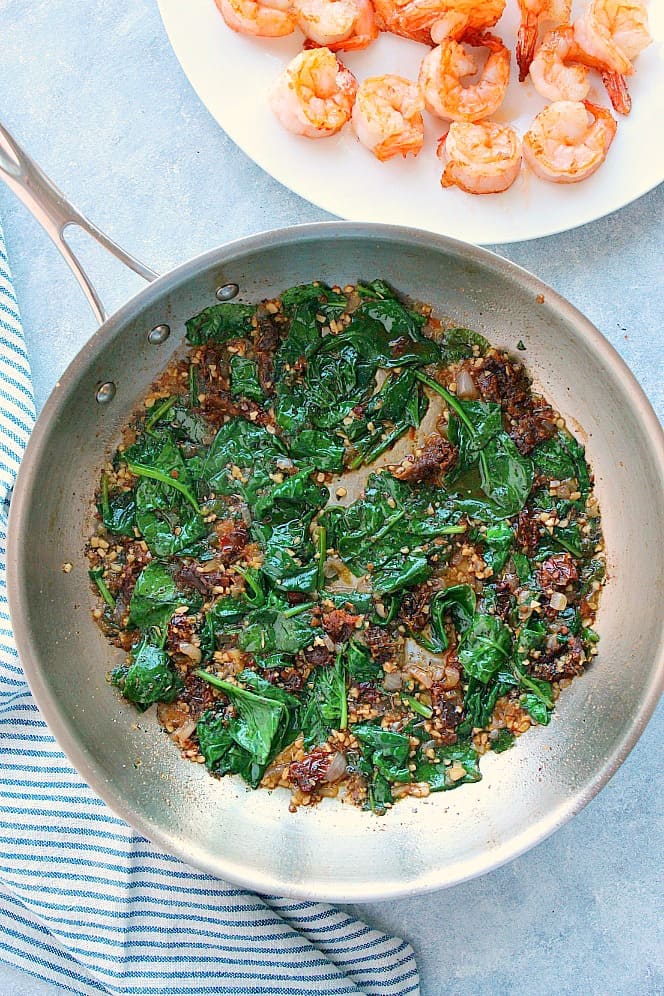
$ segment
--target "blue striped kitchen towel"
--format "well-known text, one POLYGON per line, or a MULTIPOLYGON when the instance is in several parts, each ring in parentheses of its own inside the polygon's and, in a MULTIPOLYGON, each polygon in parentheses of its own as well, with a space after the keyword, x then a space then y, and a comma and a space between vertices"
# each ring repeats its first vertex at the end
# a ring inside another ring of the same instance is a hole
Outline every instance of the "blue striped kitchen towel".
POLYGON ((388 937, 328 905, 249 894, 197 871, 156 850, 107 809, 73 770, 47 730, 27 687, 13 642, 7 606, 5 553, 6 523, 12 486, 35 416, 30 370, 0 227, 0 960, 80 994, 136 994, 140 996, 198 996, 204 994, 262 994, 266 996, 361 993, 391 996, 419 993, 418 974, 412 948, 401 939, 388 937))

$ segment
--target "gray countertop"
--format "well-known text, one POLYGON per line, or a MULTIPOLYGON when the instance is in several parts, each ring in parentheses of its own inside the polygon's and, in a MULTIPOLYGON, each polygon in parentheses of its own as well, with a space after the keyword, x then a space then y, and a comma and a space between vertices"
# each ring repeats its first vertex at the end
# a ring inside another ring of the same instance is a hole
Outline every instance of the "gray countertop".
MULTIPOLYGON (((171 52, 153 0, 114 0, 94 5, 77 0, 0 0, 2 119, 48 173, 92 220, 130 251, 161 271, 225 240, 282 225, 325 219, 326 214, 278 185, 240 152, 201 107, 171 52)), ((410 939, 418 955, 424 996, 486 994, 664 994, 662 879, 662 794, 657 752, 664 734, 664 710, 661 705, 634 752, 600 795, 568 825, 525 856, 483 878, 431 896, 355 907, 355 911, 374 925, 410 939)), ((662 253, 663 188, 612 215, 584 228, 544 240, 496 247, 501 254, 533 271, 572 301, 602 330, 634 371, 661 416, 664 412, 662 253)), ((47 237, 4 187, 0 187, 0 206, 33 368, 38 407, 44 402, 56 379, 96 326, 83 297, 47 237)), ((84 239, 75 243, 95 274, 104 302, 113 310, 139 283, 84 239)), ((44 996, 61 991, 0 965, 0 996, 44 996)))

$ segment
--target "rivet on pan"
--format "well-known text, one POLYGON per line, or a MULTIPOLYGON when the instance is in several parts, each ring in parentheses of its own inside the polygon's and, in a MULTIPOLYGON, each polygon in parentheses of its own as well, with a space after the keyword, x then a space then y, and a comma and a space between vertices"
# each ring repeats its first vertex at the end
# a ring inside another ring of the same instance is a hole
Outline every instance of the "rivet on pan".
POLYGON ((167 340, 171 332, 170 327, 166 324, 160 324, 151 329, 147 336, 148 341, 150 344, 157 345, 161 344, 167 340))
POLYGON ((228 283, 217 288, 216 292, 216 296, 219 301, 229 301, 238 295, 239 291, 239 286, 234 283, 228 283))
POLYGON ((100 384, 96 391, 95 397, 98 404, 105 405, 111 402, 115 396, 116 392, 116 385, 112 382, 108 381, 100 384))

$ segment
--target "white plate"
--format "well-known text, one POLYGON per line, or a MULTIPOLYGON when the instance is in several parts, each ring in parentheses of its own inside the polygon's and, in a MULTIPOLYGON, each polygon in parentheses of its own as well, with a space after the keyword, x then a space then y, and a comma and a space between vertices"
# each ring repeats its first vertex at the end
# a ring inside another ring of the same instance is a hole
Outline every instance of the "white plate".
MULTIPOLYGON (((629 118, 619 117, 618 132, 603 167, 586 181, 571 185, 556 185, 538 179, 524 168, 514 185, 502 195, 476 196, 440 186, 441 165, 435 156, 436 140, 446 128, 442 121, 427 115, 425 147, 418 158, 380 163, 357 140, 349 125, 337 136, 315 141, 292 135, 281 127, 268 107, 267 90, 284 65, 301 49, 302 37, 299 32, 282 39, 254 39, 233 33, 224 23, 212 0, 157 0, 174 51, 197 94, 224 130, 257 164, 290 189, 324 209, 351 220, 404 224, 480 244, 520 241, 561 232, 607 215, 647 192, 664 178, 662 53, 664 38, 664 0, 652 0, 649 6, 650 28, 655 41, 637 60, 635 76, 628 82, 634 105, 629 118)), ((416 80, 424 46, 385 33, 365 51, 340 55, 359 80, 392 71, 416 80)), ((512 78, 505 101, 493 119, 513 123, 522 134, 546 102, 536 94, 530 83, 520 84, 513 59, 512 78)), ((517 30, 516 0, 508 0, 508 9, 494 31, 513 49, 517 30)), ((608 105, 599 77, 588 99, 608 105)), ((223 165, 219 164, 219 180, 223 184, 223 165)))

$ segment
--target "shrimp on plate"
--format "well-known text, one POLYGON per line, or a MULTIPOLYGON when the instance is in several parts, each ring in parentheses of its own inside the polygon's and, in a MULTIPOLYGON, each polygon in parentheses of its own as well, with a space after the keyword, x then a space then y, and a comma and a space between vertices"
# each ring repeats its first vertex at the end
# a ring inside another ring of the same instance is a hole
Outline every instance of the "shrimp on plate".
POLYGON ((445 38, 459 40, 468 32, 482 31, 494 26, 503 14, 506 4, 506 0, 439 0, 439 14, 431 28, 431 40, 437 45, 445 38))
POLYGON ((296 22, 292 9, 292 0, 214 0, 228 27, 241 34, 264 37, 280 37, 290 34, 295 30, 296 22))
POLYGON ((631 108, 631 100, 624 77, 634 73, 633 60, 653 41, 648 29, 647 9, 644 0, 592 0, 573 25, 575 38, 581 49, 603 66, 602 78, 613 105, 620 113, 627 114, 631 108))
POLYGON ((455 185, 470 194, 486 194, 502 192, 511 186, 520 172, 522 157, 522 145, 518 134, 512 126, 483 121, 479 123, 452 122, 446 137, 439 142, 438 156, 446 162, 441 179, 442 187, 455 185))
POLYGON ((431 26, 437 19, 440 13, 442 0, 373 0, 379 29, 429 45, 431 44, 431 26))
POLYGON ((573 28, 568 25, 562 25, 546 34, 530 65, 530 78, 537 92, 550 101, 569 100, 584 100, 588 95, 590 88, 589 70, 593 68, 600 72, 615 110, 623 114, 628 114, 631 104, 624 77, 610 72, 608 66, 583 50, 576 41, 573 28))
POLYGON ((537 92, 550 101, 577 101, 586 99, 590 88, 589 67, 579 58, 581 52, 574 38, 573 29, 568 24, 547 32, 530 65, 530 78, 537 92))
POLYGON ((616 132, 616 122, 608 110, 585 101, 561 101, 550 104, 538 114, 523 138, 523 154, 528 164, 536 175, 546 180, 559 183, 574 183, 585 179, 594 173, 604 161, 616 132))
POLYGON ((303 51, 294 58, 276 80, 270 92, 270 106, 283 126, 295 134, 314 139, 328 137, 341 130, 350 119, 358 83, 353 75, 328 48, 322 47, 303 51))
POLYGON ((472 47, 486 47, 489 51, 489 55, 477 81, 464 87, 462 79, 476 73, 478 67, 475 58, 464 45, 453 40, 445 40, 425 56, 420 67, 419 82, 427 110, 440 118, 453 121, 477 121, 489 116, 499 107, 505 96, 510 74, 510 52, 499 38, 487 33, 482 35, 468 36, 465 41, 472 47))
POLYGON ((519 79, 522 83, 526 78, 536 50, 540 27, 546 22, 556 25, 569 23, 571 12, 572 0, 518 0, 521 16, 521 21, 517 36, 516 59, 519 66, 519 79))
POLYGON ((385 75, 366 79, 359 87, 352 113, 352 126, 361 143, 371 150, 381 162, 396 156, 418 155, 423 145, 424 137, 424 126, 422 114, 424 103, 417 84, 397 75, 385 75))
POLYGON ((378 37, 379 33, 371 0, 295 0, 294 13, 299 27, 308 39, 317 45, 327 47, 332 51, 345 50, 357 50, 365 48, 378 37))

